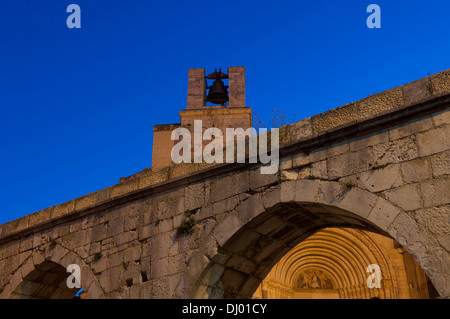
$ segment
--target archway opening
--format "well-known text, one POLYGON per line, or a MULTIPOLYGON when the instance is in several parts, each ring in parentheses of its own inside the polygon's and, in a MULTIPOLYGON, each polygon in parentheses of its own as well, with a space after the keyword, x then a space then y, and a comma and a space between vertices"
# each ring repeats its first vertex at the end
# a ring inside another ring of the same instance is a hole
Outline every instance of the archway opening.
POLYGON ((24 277, 22 281, 13 292, 10 297, 12 299, 71 299, 75 297, 80 290, 80 288, 69 288, 67 284, 67 280, 70 275, 67 271, 66 268, 54 262, 47 260, 45 260, 32 271, 24 277))
MULTIPOLYGON (((364 235, 366 231, 392 240, 388 233, 371 222, 364 217, 332 205, 318 203, 290 201, 292 202, 278 203, 256 215, 237 231, 218 249, 218 253, 209 264, 200 277, 193 291, 191 296, 195 298, 252 298, 260 285, 279 261, 298 245, 305 241, 311 236, 325 229, 332 228, 344 228, 347 232, 352 231, 359 236, 364 235)), ((336 268, 341 272, 340 276, 333 275, 330 269, 303 268, 304 271, 321 270, 320 275, 325 282, 325 287, 337 291, 336 297, 345 296, 353 298, 365 298, 382 296, 392 298, 399 295, 399 291, 389 288, 382 294, 355 292, 366 290, 361 286, 370 274, 366 272, 366 267, 371 264, 381 263, 385 270, 392 273, 392 268, 386 260, 385 256, 379 252, 369 254, 366 248, 359 251, 349 245, 349 249, 354 255, 363 254, 362 259, 354 258, 359 264, 358 274, 352 273, 352 267, 346 260, 341 261, 347 267, 336 268), (347 289, 340 292, 348 283, 352 283, 347 289), (341 280, 346 277, 346 281, 341 280)), ((291 280, 292 284, 300 279, 301 272, 297 272, 291 280)), ((304 272, 303 277, 312 275, 304 272)), ((383 285, 389 286, 387 279, 383 285)))
POLYGON ((299 244, 286 254, 272 269, 256 290, 252 298, 261 299, 366 299, 374 298, 385 299, 430 299, 438 296, 434 287, 421 268, 409 254, 395 241, 391 238, 367 231, 348 228, 326 228, 314 234, 299 244), (375 265, 379 267, 378 278, 374 278, 373 268, 366 269, 370 265, 375 265), (378 279, 378 285, 374 284, 378 279))

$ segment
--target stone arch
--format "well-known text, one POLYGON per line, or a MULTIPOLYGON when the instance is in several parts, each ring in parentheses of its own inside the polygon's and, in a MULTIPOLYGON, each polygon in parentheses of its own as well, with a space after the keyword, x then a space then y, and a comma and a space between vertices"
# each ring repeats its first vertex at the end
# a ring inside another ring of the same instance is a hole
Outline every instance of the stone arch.
POLYGON ((218 252, 199 276, 190 296, 194 298, 250 298, 257 287, 277 262, 291 249, 317 231, 329 227, 340 227, 361 229, 391 237, 398 242, 412 255, 428 276, 442 297, 450 297, 450 288, 446 281, 446 269, 450 268, 450 256, 429 233, 402 210, 383 198, 357 187, 347 187, 338 182, 315 180, 284 181, 264 191, 254 194, 242 202, 216 225, 214 235, 219 246, 218 252))
MULTIPOLYGON (((332 291, 326 291, 329 295, 343 299, 350 298, 370 298, 375 296, 385 298, 402 298, 398 293, 399 285, 398 278, 389 255, 380 244, 374 241, 374 234, 369 236, 369 233, 361 230, 345 228, 327 228, 315 233, 286 254, 273 268, 262 283, 273 282, 284 285, 282 291, 285 295, 293 294, 295 289, 309 288, 304 285, 298 286, 298 278, 306 272, 321 271, 332 283, 332 291), (368 289, 366 282, 367 277, 366 268, 369 264, 376 264, 380 266, 382 275, 383 284, 381 289, 368 289)), ((263 297, 261 285, 258 289, 258 296, 263 297)), ((263 298, 276 298, 271 290, 271 297, 265 296, 263 298)), ((303 291, 304 295, 308 295, 312 291, 303 291)), ((331 287, 320 287, 327 289, 331 287)))
POLYGON ((104 292, 98 281, 89 266, 83 261, 81 257, 59 244, 55 244, 54 246, 50 243, 42 250, 37 249, 26 259, 22 265, 11 277, 3 292, 0 295, 0 299, 7 298, 57 299, 61 299, 72 298, 79 289, 69 289, 66 284, 66 280, 70 274, 66 270, 70 264, 76 264, 80 266, 80 275, 81 286, 86 293, 88 299, 95 299, 104 298, 104 292))

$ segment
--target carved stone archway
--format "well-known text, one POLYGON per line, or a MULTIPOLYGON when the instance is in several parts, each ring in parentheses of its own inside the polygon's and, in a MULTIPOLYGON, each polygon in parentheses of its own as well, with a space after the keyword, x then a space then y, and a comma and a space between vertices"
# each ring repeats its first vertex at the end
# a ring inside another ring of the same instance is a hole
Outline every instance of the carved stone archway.
POLYGON ((392 237, 402 245, 415 259, 431 280, 441 296, 450 296, 449 288, 446 284, 445 277, 450 264, 447 252, 443 250, 437 241, 430 235, 406 213, 388 201, 365 190, 358 188, 348 188, 337 182, 309 180, 287 181, 262 195, 256 194, 241 203, 236 209, 238 216, 248 216, 245 225, 229 223, 222 237, 221 249, 208 265, 199 278, 191 296, 197 298, 250 298, 260 283, 274 266, 285 254, 299 243, 321 229, 329 227, 341 227, 361 229, 392 237))

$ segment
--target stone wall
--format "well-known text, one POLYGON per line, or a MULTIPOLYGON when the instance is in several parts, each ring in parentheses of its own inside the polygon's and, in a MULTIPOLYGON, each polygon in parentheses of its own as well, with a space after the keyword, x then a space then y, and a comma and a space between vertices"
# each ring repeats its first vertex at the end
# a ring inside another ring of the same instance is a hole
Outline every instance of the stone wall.
MULTIPOLYGON (((75 263, 81 266, 81 283, 89 298, 171 298, 204 297, 216 298, 250 297, 271 268, 287 251, 316 231, 326 227, 352 227, 388 235, 399 242, 415 259, 428 275, 442 297, 450 297, 449 184, 450 70, 435 75, 312 117, 281 128, 282 138, 280 171, 274 175, 261 175, 259 164, 182 164, 143 174, 110 187, 34 213, 0 226, 0 299, 18 295, 17 290, 23 281, 31 282, 35 273, 45 263, 52 262, 64 266, 75 263)), ((40 296, 36 292, 20 290, 20 296, 40 296)))

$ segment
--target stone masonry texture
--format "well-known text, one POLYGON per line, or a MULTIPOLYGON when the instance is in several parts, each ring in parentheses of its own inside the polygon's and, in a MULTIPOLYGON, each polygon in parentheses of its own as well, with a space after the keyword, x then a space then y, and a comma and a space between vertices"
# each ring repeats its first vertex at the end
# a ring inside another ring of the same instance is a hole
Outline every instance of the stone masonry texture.
MULTIPOLYGON (((450 146, 450 69, 421 80, 343 106, 281 128, 285 134, 280 150, 280 170, 274 175, 261 175, 261 164, 183 164, 143 172, 118 184, 0 225, 0 298, 29 297, 37 296, 62 297, 70 294, 64 286, 67 275, 64 270, 71 263, 81 267, 81 284, 89 298, 249 298, 276 262, 293 247, 319 229, 327 227, 354 227, 390 236, 412 255, 433 283, 441 297, 450 298, 450 244, 449 240, 450 192, 449 164, 450 146)), ((197 103, 197 92, 193 90, 189 102, 197 103)), ((203 70, 188 75, 193 82, 203 70)), ((236 102, 243 92, 236 92, 236 102)))

